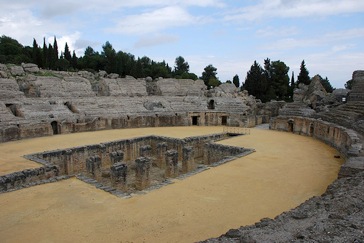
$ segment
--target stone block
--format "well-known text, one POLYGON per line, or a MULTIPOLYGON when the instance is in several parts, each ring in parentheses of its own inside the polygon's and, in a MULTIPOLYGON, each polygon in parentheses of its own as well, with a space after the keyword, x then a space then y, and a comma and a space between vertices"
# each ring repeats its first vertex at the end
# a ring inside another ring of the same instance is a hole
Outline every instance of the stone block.
POLYGON ((135 186, 137 190, 142 190, 146 188, 150 185, 150 173, 151 163, 149 158, 145 157, 140 157, 135 160, 135 186))
POLYGON ((165 154, 165 165, 166 163, 165 175, 167 178, 172 177, 176 177, 179 175, 178 162, 178 152, 175 150, 167 150, 165 154))

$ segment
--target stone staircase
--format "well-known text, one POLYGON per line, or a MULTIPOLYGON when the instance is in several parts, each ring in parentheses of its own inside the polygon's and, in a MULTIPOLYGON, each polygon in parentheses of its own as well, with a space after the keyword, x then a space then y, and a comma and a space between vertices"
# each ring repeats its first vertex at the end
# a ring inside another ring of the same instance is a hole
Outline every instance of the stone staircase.
POLYGON ((350 101, 347 103, 332 109, 330 111, 317 114, 317 117, 329 122, 335 123, 352 129, 357 131, 363 135, 364 135, 364 101, 350 101))
POLYGON ((279 115, 286 116, 301 116, 310 117, 314 115, 315 113, 316 112, 308 107, 307 106, 307 105, 302 102, 294 102, 292 103, 287 103, 283 108, 279 110, 279 115))

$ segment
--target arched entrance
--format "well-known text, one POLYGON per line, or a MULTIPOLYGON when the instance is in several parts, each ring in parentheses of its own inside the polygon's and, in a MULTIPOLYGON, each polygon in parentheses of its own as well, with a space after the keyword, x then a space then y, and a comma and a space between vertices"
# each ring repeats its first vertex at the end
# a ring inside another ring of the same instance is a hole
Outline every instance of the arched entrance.
POLYGON ((288 132, 294 132, 294 124, 293 120, 290 119, 288 122, 288 132))
POLYGON ((312 136, 314 135, 314 124, 311 124, 310 127, 310 134, 309 132, 310 136, 312 136))
POLYGON ((208 104, 208 109, 215 109, 215 101, 212 99, 211 99, 208 104))
POLYGON ((53 135, 59 134, 58 123, 57 121, 53 121, 52 123, 51 121, 51 126, 53 131, 53 135))

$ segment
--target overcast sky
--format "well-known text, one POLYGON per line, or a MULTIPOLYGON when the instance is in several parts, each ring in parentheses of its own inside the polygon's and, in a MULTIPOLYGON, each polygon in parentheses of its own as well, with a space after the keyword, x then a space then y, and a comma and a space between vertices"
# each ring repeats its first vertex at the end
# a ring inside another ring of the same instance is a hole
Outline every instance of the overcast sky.
POLYGON ((6 35, 18 40, 21 44, 31 46, 34 37, 41 46, 45 37, 53 44, 53 36, 57 37, 59 49, 64 49, 64 43, 67 42, 71 50, 75 50, 78 56, 83 55, 85 49, 88 45, 100 52, 103 44, 108 40, 116 51, 128 52, 138 57, 147 56, 156 61, 166 61, 173 67, 176 56, 183 56, 190 66, 190 71, 200 76, 204 68, 210 64, 216 67, 220 81, 231 80, 236 73, 243 82, 247 72, 255 60, 262 65, 265 58, 284 61, 290 68, 290 78, 292 70, 298 76, 300 63, 304 59, 311 76, 318 74, 329 79, 332 85, 337 88, 342 88, 354 70, 364 70, 364 0, 186 0, 61 0, 0 0, 0 35, 6 35))

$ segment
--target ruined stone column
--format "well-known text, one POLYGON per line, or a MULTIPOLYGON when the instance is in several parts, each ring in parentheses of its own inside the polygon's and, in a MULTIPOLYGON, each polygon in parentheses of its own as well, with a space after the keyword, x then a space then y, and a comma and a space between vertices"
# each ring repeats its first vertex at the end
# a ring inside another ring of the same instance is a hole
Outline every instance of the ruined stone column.
POLYGON ((183 147, 182 165, 182 169, 183 173, 186 173, 194 169, 194 152, 192 147, 190 146, 185 146, 187 147, 183 147))
POLYGON ((203 163, 207 165, 210 164, 210 159, 209 144, 207 143, 205 143, 204 148, 204 155, 203 153, 204 158, 203 163))
POLYGON ((179 172, 178 167, 178 152, 175 150, 168 150, 165 154, 165 163, 166 167, 165 174, 166 177, 174 177, 178 176, 179 172))
POLYGON ((121 186, 124 189, 126 189, 127 170, 127 165, 123 163, 119 162, 114 164, 110 167, 111 182, 114 186, 117 185, 121 186))
POLYGON ((101 160, 99 156, 92 156, 87 159, 86 160, 86 166, 87 172, 91 174, 97 178, 97 177, 101 176, 101 160))
POLYGON ((142 190, 146 188, 150 185, 150 169, 151 165, 150 163, 150 159, 146 157, 140 157, 135 160, 135 172, 136 170, 135 179, 135 185, 137 190, 142 190))
POLYGON ((163 142, 162 143, 158 143, 157 146, 157 161, 156 163, 159 168, 163 168, 167 167, 165 165, 165 154, 167 150, 167 143, 163 142))
POLYGON ((139 149, 139 153, 141 157, 150 157, 151 155, 152 147, 149 145, 143 145, 145 146, 141 146, 139 149))
POLYGON ((123 161, 124 157, 124 152, 120 150, 112 152, 110 154, 110 159, 111 165, 118 163, 123 161))
POLYGON ((72 175, 74 173, 73 166, 72 150, 67 150, 65 154, 66 154, 65 157, 66 157, 64 167, 64 173, 67 175, 72 175))
POLYGON ((99 147, 98 156, 100 157, 102 164, 109 164, 109 161, 107 157, 106 148, 105 144, 100 144, 99 147))

